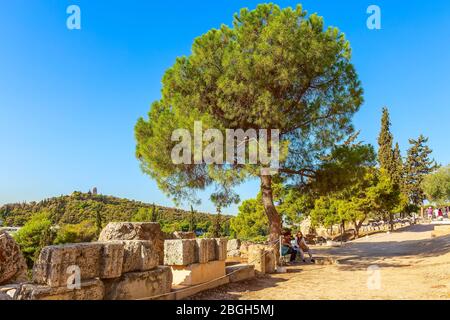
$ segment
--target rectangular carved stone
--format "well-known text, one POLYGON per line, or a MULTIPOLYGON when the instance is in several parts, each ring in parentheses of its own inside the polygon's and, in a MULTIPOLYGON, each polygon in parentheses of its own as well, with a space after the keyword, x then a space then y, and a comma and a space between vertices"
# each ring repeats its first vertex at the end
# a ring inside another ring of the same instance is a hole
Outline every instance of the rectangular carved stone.
POLYGON ((122 273, 122 268, 124 257, 124 245, 119 242, 104 242, 103 246, 100 267, 100 272, 99 277, 103 279, 107 279, 120 277, 122 273))
POLYGON ((265 249, 265 273, 275 273, 276 271, 276 264, 277 266, 276 259, 276 249, 270 246, 266 246, 265 249))
POLYGON ((216 243, 215 239, 205 239, 206 243, 207 241, 208 258, 208 262, 217 260, 216 257, 216 243))
POLYGON ((95 278, 100 276, 100 268, 102 261, 103 244, 99 243, 82 243, 80 244, 74 244, 44 247, 41 252, 39 257, 35 264, 33 271, 33 282, 40 284, 46 284, 52 287, 62 287, 67 286, 67 279, 73 274, 73 270, 79 268, 81 280, 85 280, 95 278))
POLYGON ((78 289, 68 289, 67 286, 63 287, 52 287, 44 285, 26 284, 21 285, 20 291, 16 295, 16 300, 103 300, 104 296, 104 286, 102 281, 97 279, 92 280, 81 282, 81 287, 78 289))
POLYGON ((128 241, 122 241, 124 248, 124 254, 122 272, 125 273, 129 272, 146 271, 154 269, 158 266, 159 262, 159 255, 157 254, 158 250, 155 246, 155 242, 151 241, 130 240, 128 241))
POLYGON ((248 263, 254 265, 254 269, 258 272, 264 274, 266 273, 265 252, 264 247, 259 245, 250 245, 248 248, 248 263))
POLYGON ((192 239, 179 239, 175 240, 166 240, 164 244, 164 264, 170 266, 174 265, 183 266, 189 265, 195 262, 195 254, 196 240, 192 239))
POLYGON ((225 276, 225 261, 211 261, 207 263, 197 264, 192 264, 188 266, 172 266, 173 281, 173 285, 187 285, 189 286, 196 285, 211 281, 225 276))
POLYGON ((226 272, 229 277, 230 281, 231 282, 237 282, 251 279, 255 277, 255 272, 254 265, 242 264, 237 264, 239 265, 227 266, 226 268, 226 272))
POLYGON ((227 257, 227 239, 223 238, 216 238, 215 241, 216 242, 215 249, 215 256, 216 260, 223 261, 225 261, 227 257))
POLYGON ((142 272, 127 273, 122 275, 120 278, 112 280, 107 280, 104 282, 105 286, 105 300, 120 300, 153 299, 161 295, 170 293, 172 285, 172 273, 170 267, 161 266, 154 270, 142 272))
POLYGON ((143 222, 137 222, 133 223, 129 222, 111 222, 103 229, 99 237, 99 241, 129 240, 137 240, 154 241, 158 250, 159 259, 160 259, 159 263, 163 265, 164 251, 164 242, 165 236, 160 227, 159 223, 143 222))
POLYGON ((208 244, 206 240, 207 239, 198 239, 196 240, 195 253, 195 263, 207 263, 208 261, 208 244))
POLYGON ((240 252, 241 242, 239 239, 232 239, 227 241, 227 256, 232 257, 238 257, 240 256, 240 252))

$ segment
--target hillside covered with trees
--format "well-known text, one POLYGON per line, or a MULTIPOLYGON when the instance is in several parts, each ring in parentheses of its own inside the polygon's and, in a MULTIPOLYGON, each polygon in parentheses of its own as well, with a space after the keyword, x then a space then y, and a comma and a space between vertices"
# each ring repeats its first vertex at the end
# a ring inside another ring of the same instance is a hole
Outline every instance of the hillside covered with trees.
POLYGON ((229 224, 230 216, 209 214, 193 211, 195 210, 185 211, 180 209, 164 207, 111 196, 101 195, 91 192, 86 193, 75 192, 70 195, 64 195, 37 202, 9 204, 0 207, 0 218, 4 226, 22 227, 15 237, 25 255, 30 266, 42 247, 52 244, 87 242, 96 240, 103 227, 110 222, 124 221, 143 222, 147 221, 160 223, 163 231, 169 233, 176 231, 193 231, 220 236, 229 234, 229 224))
MULTIPOLYGON (((101 221, 102 225, 112 221, 131 221, 145 219, 146 214, 149 220, 154 220, 169 228, 170 225, 179 224, 180 229, 188 229, 194 214, 195 227, 201 229, 208 229, 212 222, 213 217, 211 214, 196 212, 192 212, 174 208, 163 207, 141 202, 104 195, 96 195, 92 193, 73 192, 75 193, 47 199, 37 202, 7 204, 0 207, 0 218, 4 223, 5 226, 22 226, 36 214, 42 212, 49 213, 53 225, 77 224, 86 220, 101 221), (154 217, 151 216, 154 211, 154 217)), ((224 216, 225 220, 229 218, 224 216)))

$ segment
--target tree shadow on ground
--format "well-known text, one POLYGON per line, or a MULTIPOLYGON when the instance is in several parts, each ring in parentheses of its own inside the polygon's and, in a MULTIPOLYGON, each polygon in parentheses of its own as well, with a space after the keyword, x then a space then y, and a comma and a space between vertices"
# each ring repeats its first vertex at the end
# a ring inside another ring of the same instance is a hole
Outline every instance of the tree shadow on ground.
POLYGON ((365 269, 369 266, 375 264, 380 267, 408 267, 412 264, 395 262, 382 261, 386 259, 390 259, 410 257, 416 261, 412 263, 418 263, 419 260, 432 257, 437 257, 450 253, 450 236, 436 238, 417 240, 412 240, 396 242, 392 241, 371 243, 369 242, 354 243, 343 248, 330 250, 329 254, 340 256, 338 265, 341 270, 347 270, 351 271, 365 269))

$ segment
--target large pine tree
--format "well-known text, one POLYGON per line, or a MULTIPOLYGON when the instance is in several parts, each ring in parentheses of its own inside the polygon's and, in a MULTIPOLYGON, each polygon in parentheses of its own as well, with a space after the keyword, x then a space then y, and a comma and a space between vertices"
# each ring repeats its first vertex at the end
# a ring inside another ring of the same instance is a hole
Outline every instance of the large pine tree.
POLYGON ((432 172, 438 168, 438 166, 435 161, 430 159, 430 155, 432 151, 427 145, 428 139, 421 134, 417 140, 412 139, 408 140, 411 145, 408 151, 405 167, 405 187, 410 203, 415 206, 421 206, 426 198, 426 197, 422 187, 422 183, 426 175, 432 172))

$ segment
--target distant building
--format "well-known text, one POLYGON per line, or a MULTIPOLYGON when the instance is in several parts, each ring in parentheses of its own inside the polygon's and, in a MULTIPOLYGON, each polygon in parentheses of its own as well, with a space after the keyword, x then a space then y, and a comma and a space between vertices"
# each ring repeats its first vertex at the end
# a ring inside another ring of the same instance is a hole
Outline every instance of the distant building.
POLYGON ((97 189, 95 186, 92 191, 93 196, 94 195, 97 195, 98 193, 97 189))

